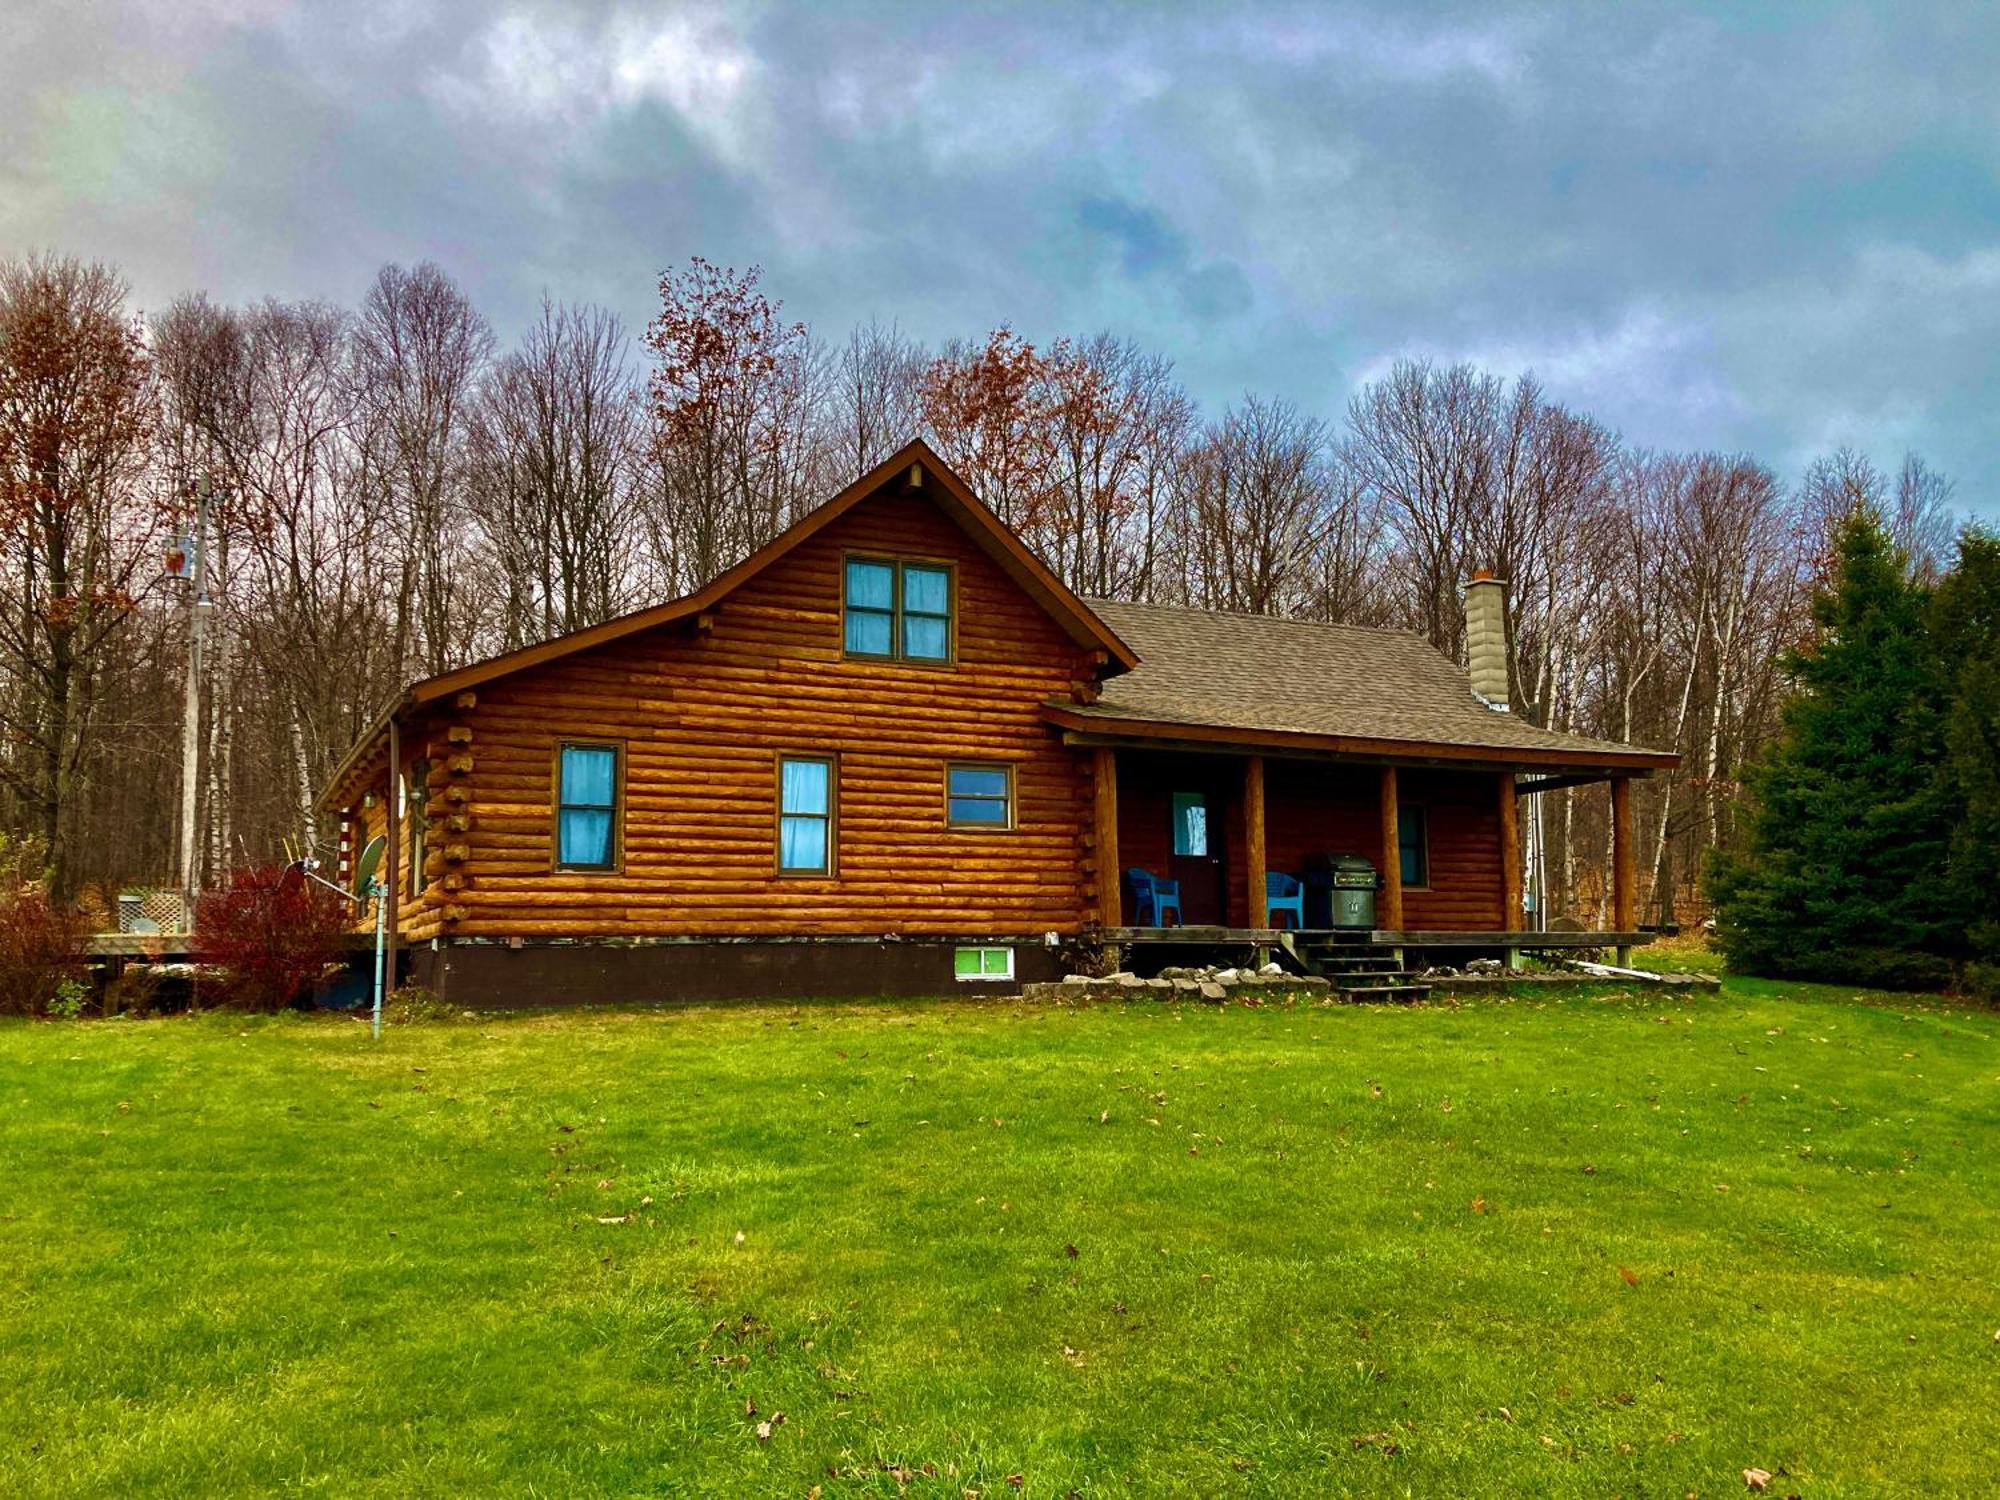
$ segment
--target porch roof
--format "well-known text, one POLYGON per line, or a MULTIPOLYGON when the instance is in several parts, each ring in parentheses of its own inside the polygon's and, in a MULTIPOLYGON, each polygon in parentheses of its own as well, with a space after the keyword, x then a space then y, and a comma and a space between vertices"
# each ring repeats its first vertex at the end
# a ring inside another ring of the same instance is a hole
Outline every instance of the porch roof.
POLYGON ((1051 720, 1082 732, 1285 745, 1358 754, 1486 760, 1534 765, 1664 769, 1678 763, 1673 753, 1543 729, 1514 714, 1490 708, 1473 695, 1468 675, 1421 637, 1405 631, 1315 623, 1170 606, 1091 600, 1090 606, 1138 655, 1138 666, 1106 682, 1096 703, 1051 705, 1051 720))

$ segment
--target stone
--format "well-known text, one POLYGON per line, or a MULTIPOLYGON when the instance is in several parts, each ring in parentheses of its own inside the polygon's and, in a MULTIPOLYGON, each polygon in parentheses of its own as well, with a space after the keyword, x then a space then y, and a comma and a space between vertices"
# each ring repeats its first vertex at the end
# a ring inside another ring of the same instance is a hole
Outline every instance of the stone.
POLYGON ((1282 966, 1275 962, 1268 962, 1258 972, 1265 976, 1278 976, 1284 973, 1282 966))
POLYGON ((1498 974, 1503 972, 1504 966, 1499 960, 1488 958, 1476 958, 1467 962, 1463 971, 1468 974, 1498 974))
POLYGON ((1091 976, 1083 974, 1073 974, 1065 975, 1061 983, 1067 985, 1088 985, 1091 981, 1091 976))
POLYGON ((1138 978, 1133 972, 1120 970, 1106 977, 1115 983, 1138 978))
POLYGON ((1191 971, 1184 966, 1165 966, 1159 972, 1159 977, 1171 980, 1189 979, 1191 971))
POLYGON ((1146 987, 1149 991, 1162 992, 1170 992, 1174 986, 1173 981, 1162 976, 1148 979, 1144 982, 1146 987))
POLYGON ((1122 989, 1128 990, 1144 988, 1147 982, 1134 974, 1122 973, 1114 977, 1113 982, 1122 989))
POLYGON ((1235 968, 1226 968, 1213 972, 1212 977, 1215 982, 1222 983, 1228 983, 1240 977, 1240 971, 1235 968))
POLYGON ((1188 977, 1176 977, 1170 981, 1173 989, 1177 995, 1189 995, 1198 994, 1201 988, 1200 982, 1188 977))
POLYGON ((1207 1002, 1214 1003, 1221 1003, 1227 999, 1227 992, 1221 984, 1213 981, 1199 984, 1199 992, 1202 999, 1207 1002))

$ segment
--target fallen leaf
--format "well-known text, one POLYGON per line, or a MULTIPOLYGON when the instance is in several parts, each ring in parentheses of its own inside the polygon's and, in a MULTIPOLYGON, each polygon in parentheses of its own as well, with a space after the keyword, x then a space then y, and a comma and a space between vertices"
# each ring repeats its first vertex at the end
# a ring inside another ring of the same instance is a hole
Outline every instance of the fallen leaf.
POLYGON ((1017 1490, 1023 1488, 1024 1478, 1020 1473, 1013 1473, 1006 1476, 1005 1481, 1009 1486, 1017 1490))
POLYGON ((1475 1214, 1482 1215, 1487 1212, 1487 1206, 1483 1196, 1477 1196, 1471 1201, 1470 1210, 1475 1214))
POLYGON ((1750 1467, 1742 1470, 1742 1476, 1748 1490, 1755 1492, 1762 1492, 1768 1489, 1771 1473, 1760 1468, 1750 1467))
POLYGON ((1638 1276, 1627 1267, 1621 1264, 1617 1268, 1620 1278, 1629 1286, 1637 1287, 1639 1281, 1638 1276))
POLYGON ((1078 1247, 1074 1243, 1070 1243, 1065 1245, 1065 1254, 1072 1259, 1078 1258, 1080 1254, 1078 1247))
POLYGON ((755 1434, 759 1442, 769 1442, 773 1432, 773 1424, 767 1420, 757 1424, 755 1434))
POLYGON ((745 1233, 739 1230, 734 1234, 734 1245, 741 1246, 746 1243, 747 1237, 745 1233))

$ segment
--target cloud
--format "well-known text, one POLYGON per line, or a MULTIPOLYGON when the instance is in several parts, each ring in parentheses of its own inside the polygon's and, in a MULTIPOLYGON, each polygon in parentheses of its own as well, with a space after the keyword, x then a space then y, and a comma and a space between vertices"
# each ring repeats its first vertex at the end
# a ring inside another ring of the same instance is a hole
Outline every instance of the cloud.
POLYGON ((0 254, 52 246, 121 263, 148 307, 198 285, 232 301, 268 294, 354 300, 381 259, 439 258, 509 333, 530 319, 543 292, 605 301, 635 325, 649 314, 657 272, 693 254, 765 269, 769 291, 832 337, 873 316, 932 340, 1009 322, 1037 340, 1107 328, 1160 350, 1210 409, 1257 389, 1337 414, 1357 380, 1407 352, 1535 371, 1554 394, 1650 446, 1747 448, 1790 470, 1827 442, 1851 442, 1891 465, 1910 444, 1957 478, 1962 498, 2000 510, 1995 256, 2000 254, 2000 97, 1984 75, 2000 40, 2000 13, 1989 7, 1828 8, 1798 0, 1742 10, 1438 0, 1387 9, 1351 3, 945 7, 876 0, 828 6, 585 0, 361 0, 330 7, 262 0, 13 0, 0 25, 0 254))

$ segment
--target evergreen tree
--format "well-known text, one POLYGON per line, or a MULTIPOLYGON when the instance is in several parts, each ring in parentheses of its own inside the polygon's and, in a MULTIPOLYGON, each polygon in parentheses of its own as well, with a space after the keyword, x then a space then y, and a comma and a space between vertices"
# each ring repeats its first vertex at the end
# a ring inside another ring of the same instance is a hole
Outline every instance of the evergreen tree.
POLYGON ((1967 939, 1973 962, 1967 973, 1971 988, 1990 999, 2000 1000, 2000 536, 1972 529, 1960 538, 1956 568, 1938 589, 1932 612, 1932 632, 1941 678, 1950 691, 1944 730, 1946 787, 1956 811, 1948 865, 1953 886, 1966 903, 1969 920, 1967 939))
POLYGON ((1781 735, 1747 778, 1743 841, 1711 865, 1710 884, 1720 943, 1734 968, 1751 973, 1909 987, 1939 987, 1949 978, 1951 958, 1963 948, 1964 910, 1947 871, 1952 815, 1942 747, 1945 705, 1927 629, 1928 599, 1872 510, 1858 507, 1838 528, 1833 575, 1813 599, 1813 637, 1784 660, 1796 691, 1784 708, 1781 735))

